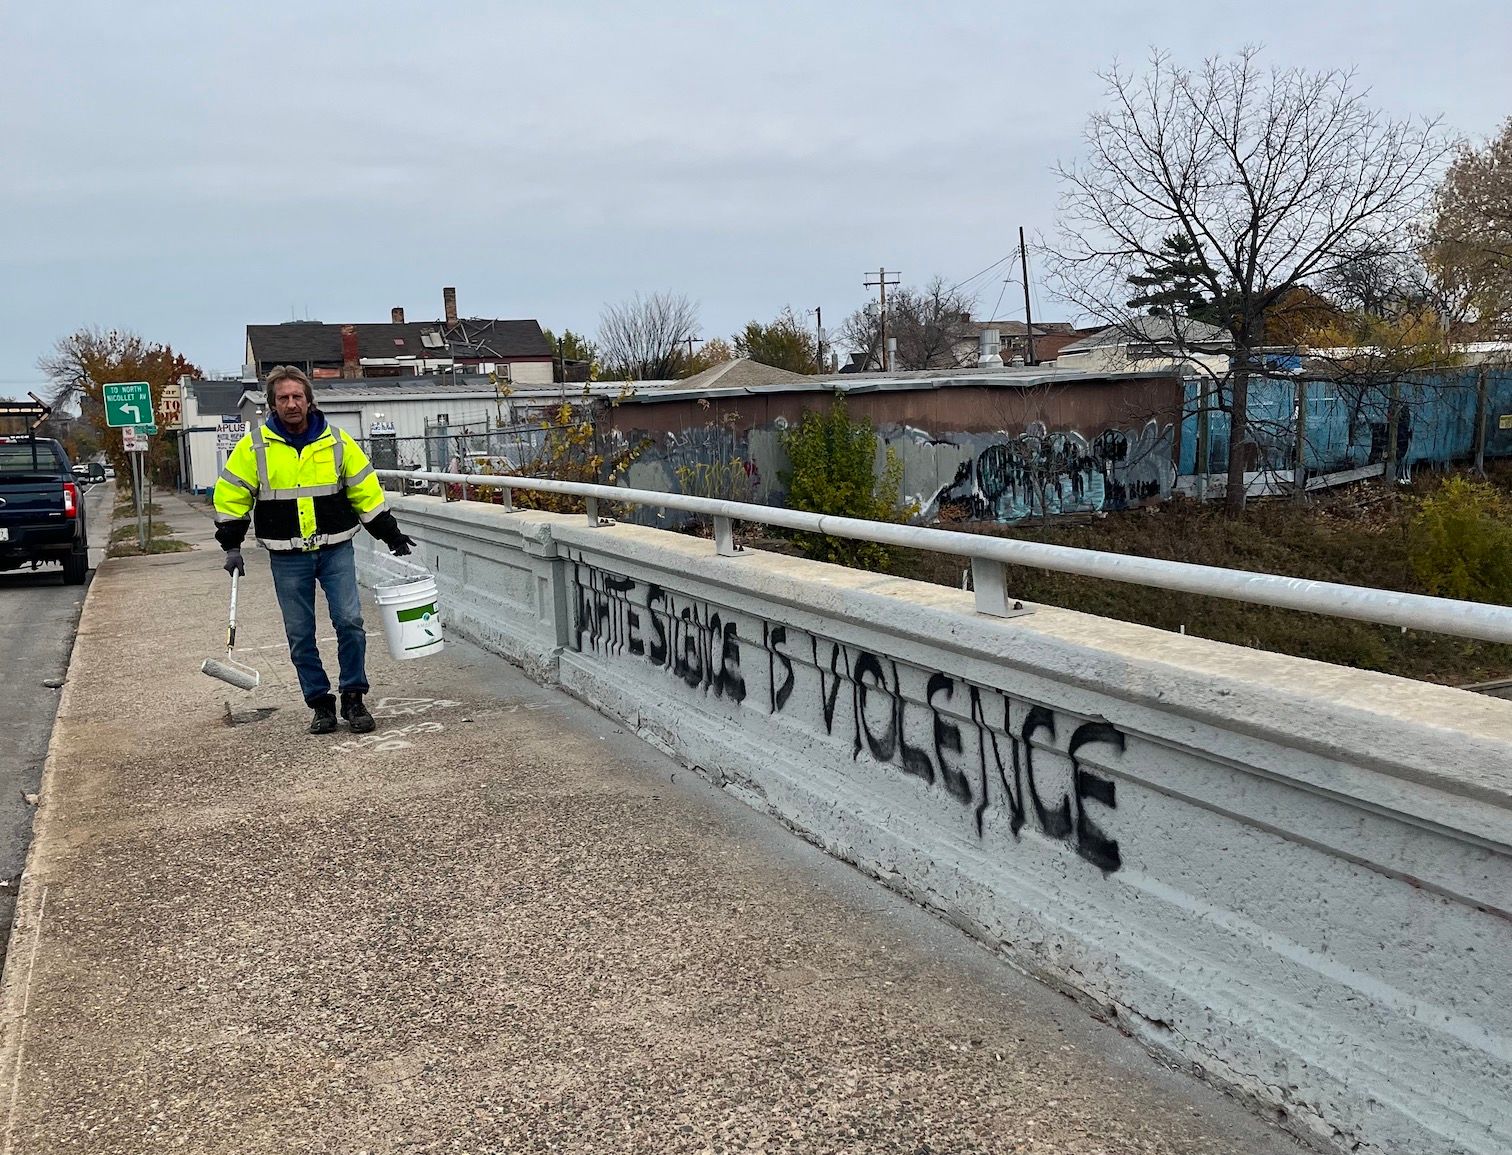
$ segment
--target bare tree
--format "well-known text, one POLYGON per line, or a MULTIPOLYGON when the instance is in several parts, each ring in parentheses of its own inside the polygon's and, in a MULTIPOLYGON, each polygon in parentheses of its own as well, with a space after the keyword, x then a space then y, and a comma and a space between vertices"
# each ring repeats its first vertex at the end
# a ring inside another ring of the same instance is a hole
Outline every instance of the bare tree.
POLYGON ((664 380, 679 377, 689 358, 689 341, 697 339, 698 308, 682 294, 655 293, 645 297, 638 293, 630 300, 605 307, 601 317, 597 344, 605 378, 636 380, 664 380))
MULTIPOLYGON (((1351 71, 1263 70, 1252 47, 1230 60, 1210 59, 1195 71, 1179 67, 1164 53, 1153 54, 1148 71, 1138 79, 1115 67, 1104 75, 1111 107, 1091 115, 1086 132, 1088 154, 1083 161, 1057 169, 1063 183, 1059 242, 1050 250, 1052 275, 1062 296, 1110 324, 1137 324, 1125 302, 1129 277, 1148 267, 1172 233, 1183 235, 1195 250, 1205 295, 1225 306, 1233 353, 1216 386, 1232 420, 1226 505, 1232 515, 1244 509, 1244 471, 1254 443, 1247 410, 1250 376, 1265 373, 1265 318, 1290 290, 1358 261, 1390 257, 1413 245, 1411 224, 1429 202, 1434 175, 1451 146, 1435 120, 1394 122, 1369 106, 1351 71)), ((1186 343, 1180 324, 1169 336, 1180 360, 1186 343)))
MULTIPOLYGON (((888 297, 886 335, 897 340, 896 369, 910 370, 963 367, 976 364, 975 330, 969 318, 976 300, 957 289, 946 286, 943 278, 937 276, 922 288, 903 287, 888 297)), ((854 351, 867 353, 867 364, 882 367, 884 350, 881 345, 881 313, 874 303, 852 314, 841 326, 841 337, 854 351)))

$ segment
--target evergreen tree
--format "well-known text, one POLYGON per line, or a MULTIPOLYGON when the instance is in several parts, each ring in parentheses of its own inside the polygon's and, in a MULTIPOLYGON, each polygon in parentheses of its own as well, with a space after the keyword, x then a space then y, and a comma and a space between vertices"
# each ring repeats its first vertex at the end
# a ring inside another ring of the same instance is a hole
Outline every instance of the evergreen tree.
POLYGON ((1144 272, 1129 275, 1126 282, 1140 293, 1126 302, 1129 308, 1146 310, 1153 317, 1187 317, 1215 324, 1224 324, 1216 315, 1220 312, 1207 289, 1217 278, 1199 248, 1185 233, 1175 232, 1165 237, 1156 253, 1147 261, 1144 272))

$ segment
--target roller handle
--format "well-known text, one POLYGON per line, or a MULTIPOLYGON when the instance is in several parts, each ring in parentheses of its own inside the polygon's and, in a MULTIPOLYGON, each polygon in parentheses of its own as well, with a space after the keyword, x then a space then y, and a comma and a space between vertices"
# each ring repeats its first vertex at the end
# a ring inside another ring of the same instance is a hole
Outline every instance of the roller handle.
POLYGON ((231 576, 231 590, 228 629, 227 651, 228 657, 234 649, 236 633, 236 621, 238 576, 234 571, 231 576))

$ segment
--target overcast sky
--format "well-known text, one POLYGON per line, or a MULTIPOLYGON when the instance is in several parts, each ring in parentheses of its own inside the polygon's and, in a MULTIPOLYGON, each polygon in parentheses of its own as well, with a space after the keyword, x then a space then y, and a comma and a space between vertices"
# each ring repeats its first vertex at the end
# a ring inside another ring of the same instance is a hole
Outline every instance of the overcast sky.
MULTIPOLYGON (((747 320, 821 305, 830 327, 867 300, 863 274, 884 264, 911 282, 965 279, 1015 246, 1017 225, 1049 231, 1058 195, 1052 165, 1077 155, 1085 116, 1102 102, 1097 72, 1116 60, 1136 65, 1157 44, 1185 63, 1260 41, 1269 64, 1356 68, 1378 104, 1396 114, 1442 115, 1455 131, 1483 139, 1512 111, 1512 5, 1502 0, 1130 5, 1087 0, 1075 5, 957 2, 532 3, 261 0, 254 4, 80 0, 51 4, 0 3, 0 157, 0 396, 37 382, 36 360, 59 337, 82 325, 126 327, 175 346, 208 371, 239 369, 245 325, 305 316, 329 322, 386 320, 396 304, 417 320, 440 315, 442 286, 456 285, 463 315, 537 318, 545 326, 593 332, 603 305, 639 291, 681 291, 700 304, 704 336, 727 335, 747 320)), ((991 313, 1005 286, 982 278, 979 315, 991 313)), ((1037 314, 1054 320, 1067 312, 1038 290, 1037 314)), ((1016 285, 996 313, 1017 316, 1016 285)))

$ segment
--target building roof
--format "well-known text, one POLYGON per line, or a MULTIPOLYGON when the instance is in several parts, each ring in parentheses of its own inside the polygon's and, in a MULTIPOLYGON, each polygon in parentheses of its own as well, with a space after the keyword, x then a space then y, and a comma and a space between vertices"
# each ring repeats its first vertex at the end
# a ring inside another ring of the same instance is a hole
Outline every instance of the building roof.
POLYGON ((720 388, 739 388, 772 384, 787 381, 798 381, 806 379, 805 375, 786 370, 747 358, 738 358, 714 366, 677 383, 676 387, 680 390, 710 388, 717 382, 720 388))
MULTIPOLYGON (((1072 384, 1080 382, 1170 378, 1176 375, 1169 370, 1102 371, 1053 366, 945 369, 881 373, 870 369, 849 374, 787 375, 793 378, 729 387, 721 380, 713 386, 691 387, 696 378, 670 383, 667 387, 643 391, 643 383, 634 384, 634 391, 617 398, 620 404, 653 403, 668 400, 742 396, 751 394, 804 392, 853 393, 918 390, 973 386, 1021 389, 1048 384, 1072 384)), ((752 363, 772 373, 786 375, 786 371, 752 363)))
POLYGON ((1191 318, 1179 318, 1138 316, 1116 325, 1109 326, 1061 348, 1061 354, 1089 351, 1093 349, 1134 344, 1203 345, 1226 346, 1231 344, 1231 336, 1226 330, 1191 318))
POLYGON ((447 328, 437 323, 455 356, 474 356, 508 358, 531 357, 553 357, 555 351, 547 340, 538 322, 533 319, 510 320, 462 318, 455 327, 447 328))
MULTIPOLYGON (((450 328, 440 321, 404 323, 360 323, 352 326, 357 338, 359 359, 416 358, 440 359, 459 357, 506 360, 529 357, 549 358, 554 353, 536 320, 463 319, 450 328)), ((272 325, 247 325, 246 332, 256 362, 323 362, 339 364, 343 360, 342 325, 296 320, 272 325)))
POLYGON ((191 379, 186 385, 193 392, 198 410, 201 414, 218 413, 231 413, 238 410, 245 391, 257 392, 260 388, 257 384, 238 381, 191 379))
POLYGON ((1054 361, 1061 351, 1080 340, 1080 335, 1072 331, 1070 332, 1059 332, 1035 336, 1033 352, 1037 361, 1054 361))
MULTIPOLYGON (((397 401, 492 398, 498 395, 498 388, 482 374, 445 374, 436 375, 312 380, 316 405, 354 404, 370 401, 391 403, 397 401)), ((587 394, 594 397, 615 398, 631 390, 658 390, 682 385, 682 382, 657 380, 644 382, 602 381, 564 385, 554 384, 525 385, 517 383, 509 387, 508 396, 520 401, 555 400, 561 397, 574 402, 587 394)), ((247 388, 260 391, 254 383, 247 388)))
MULTIPOLYGON (((986 329, 996 329, 1002 338, 1023 337, 1026 330, 1025 322, 1018 320, 984 320, 971 322, 973 329, 978 333, 986 329)), ((1075 328, 1068 322, 1033 322, 1033 333, 1037 337, 1053 334, 1073 333, 1075 328)))

